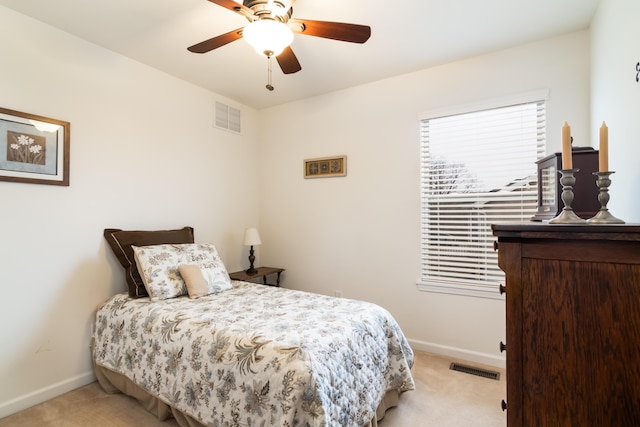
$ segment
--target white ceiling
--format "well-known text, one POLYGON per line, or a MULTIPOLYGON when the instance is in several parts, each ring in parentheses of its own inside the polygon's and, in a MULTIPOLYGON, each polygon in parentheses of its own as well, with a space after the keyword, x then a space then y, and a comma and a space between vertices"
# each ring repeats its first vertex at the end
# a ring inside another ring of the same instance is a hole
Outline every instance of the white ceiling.
POLYGON ((267 60, 256 53, 241 39, 203 55, 188 52, 186 48, 201 41, 243 26, 248 22, 243 17, 206 0, 0 0, 0 4, 87 40, 246 105, 259 109, 426 68, 459 59, 588 28, 599 0, 435 0, 298 0, 293 7, 293 18, 355 23, 372 26, 372 37, 364 44, 355 44, 296 34, 291 46, 302 66, 302 71, 285 76, 273 61, 273 92, 266 90, 267 76, 267 60))

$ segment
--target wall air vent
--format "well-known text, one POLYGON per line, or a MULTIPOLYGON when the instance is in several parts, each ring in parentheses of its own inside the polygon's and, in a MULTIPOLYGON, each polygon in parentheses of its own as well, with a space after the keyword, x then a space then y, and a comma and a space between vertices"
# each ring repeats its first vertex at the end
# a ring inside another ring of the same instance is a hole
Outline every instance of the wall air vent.
POLYGON ((499 380, 500 376, 500 373, 483 369, 478 368, 464 365, 457 363, 451 363, 450 370, 453 370, 474 375, 495 380, 499 380))
POLYGON ((216 128, 227 130, 239 134, 241 133, 241 110, 230 106, 217 100, 215 103, 215 116, 214 120, 216 128))

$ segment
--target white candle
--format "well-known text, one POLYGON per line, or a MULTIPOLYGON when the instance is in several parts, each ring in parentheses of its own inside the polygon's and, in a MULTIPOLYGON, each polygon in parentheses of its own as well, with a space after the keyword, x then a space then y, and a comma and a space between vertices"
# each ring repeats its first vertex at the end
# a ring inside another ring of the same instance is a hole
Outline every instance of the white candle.
POLYGON ((565 120, 562 130, 562 170, 568 170, 573 168, 572 161, 571 133, 570 127, 565 120))
POLYGON ((599 155, 599 172, 608 172, 608 128, 603 120, 603 123, 600 129, 599 155))

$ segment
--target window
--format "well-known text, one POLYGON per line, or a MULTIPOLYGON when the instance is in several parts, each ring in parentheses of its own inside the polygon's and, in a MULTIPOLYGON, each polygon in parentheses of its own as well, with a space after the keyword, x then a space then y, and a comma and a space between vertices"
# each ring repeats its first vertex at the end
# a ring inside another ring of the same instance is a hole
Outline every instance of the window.
MULTIPOLYGON (((434 113, 423 115, 421 122, 421 274, 418 285, 421 290, 494 298, 501 298, 498 291, 499 284, 504 282, 504 273, 498 268, 497 253, 493 248, 492 222, 528 221, 537 209, 537 174, 536 161, 544 156, 545 138, 545 100, 537 100, 474 110, 469 108, 461 113, 440 115, 434 113)), ((546 100, 538 93, 526 96, 546 100)))

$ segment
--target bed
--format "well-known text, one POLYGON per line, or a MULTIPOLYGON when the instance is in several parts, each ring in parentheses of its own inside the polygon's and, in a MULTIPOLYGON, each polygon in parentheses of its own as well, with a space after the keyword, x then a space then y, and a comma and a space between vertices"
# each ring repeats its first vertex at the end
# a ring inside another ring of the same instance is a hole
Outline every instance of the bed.
POLYGON ((174 417, 181 426, 328 426, 375 427, 388 408, 397 405, 400 394, 415 387, 411 374, 413 353, 399 326, 389 312, 376 304, 245 282, 231 281, 213 245, 182 243, 139 245, 139 241, 131 245, 135 251, 130 259, 142 278, 156 276, 183 285, 174 287, 179 295, 151 290, 146 296, 131 296, 132 292, 114 295, 98 309, 92 347, 96 377, 106 392, 123 392, 136 398, 160 419, 174 417), (193 281, 183 267, 197 265, 205 280, 202 295, 193 298, 187 283, 193 281))

